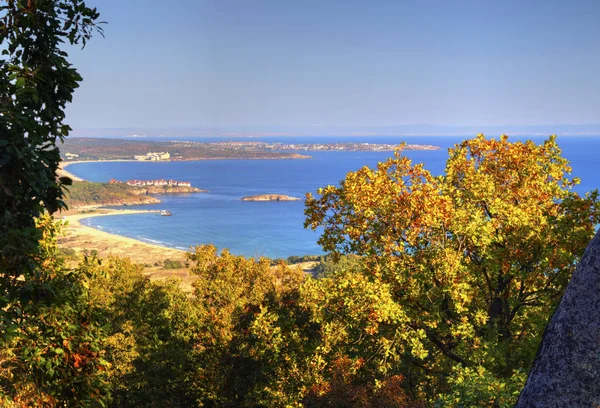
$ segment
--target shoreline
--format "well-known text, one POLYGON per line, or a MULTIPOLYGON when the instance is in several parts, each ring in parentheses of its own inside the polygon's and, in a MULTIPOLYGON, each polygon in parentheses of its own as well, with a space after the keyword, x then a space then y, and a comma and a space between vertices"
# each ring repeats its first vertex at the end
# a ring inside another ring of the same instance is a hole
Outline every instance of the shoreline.
MULTIPOLYGON (((74 214, 64 215, 60 218, 67 223, 63 230, 63 236, 58 238, 59 247, 69 249, 78 254, 84 254, 94 251, 100 259, 106 259, 112 256, 123 258, 129 258, 133 263, 143 265, 143 275, 152 280, 162 280, 170 278, 179 278, 182 287, 186 292, 193 293, 193 283, 196 277, 189 272, 187 256, 190 251, 150 243, 133 238, 111 233, 84 225, 79 221, 83 219, 96 217, 151 213, 158 213, 160 210, 145 210, 111 209, 94 206, 88 206, 77 209, 81 211, 94 211, 92 212, 79 212, 74 214), (167 259, 180 262, 182 267, 175 269, 164 269, 164 263, 167 259)), ((304 273, 313 274, 316 261, 308 261, 288 266, 292 268, 298 268, 304 273)))
MULTIPOLYGON (((118 256, 134 258, 126 254, 135 253, 139 253, 143 254, 150 250, 159 250, 166 254, 177 255, 178 258, 184 258, 184 254, 188 251, 162 245, 149 243, 142 240, 108 232, 89 226, 83 225, 80 221, 84 219, 105 216, 110 216, 152 213, 160 213, 160 210, 150 210, 140 209, 136 210, 124 209, 116 209, 108 208, 104 205, 88 205, 74 208, 63 213, 57 216, 68 222, 65 231, 67 235, 71 235, 72 241, 83 241, 91 247, 96 249, 97 243, 111 242, 115 248, 119 247, 122 250, 114 251, 110 251, 104 250, 102 256, 109 256, 114 253, 122 253, 118 256), (122 251, 123 247, 133 249, 133 247, 140 247, 135 251, 122 251)), ((89 161, 73 161, 61 162, 59 166, 60 176, 66 176, 75 181, 88 181, 64 169, 72 164, 82 163, 103 162, 134 162, 138 160, 91 160, 89 161)), ((69 248, 82 250, 88 248, 75 248, 67 244, 69 248)))
POLYGON ((75 229, 80 230, 85 233, 102 239, 109 239, 116 242, 132 244, 141 244, 163 250, 169 250, 181 253, 185 253, 189 251, 162 245, 149 243, 141 240, 121 235, 108 232, 82 224, 80 221, 84 219, 107 216, 127 215, 138 214, 146 214, 150 213, 159 215, 160 210, 150 210, 138 209, 134 210, 126 209, 116 209, 106 208, 102 206, 86 206, 77 208, 78 213, 70 214, 66 214, 61 217, 62 220, 68 222, 67 229, 75 229), (91 212, 81 212, 82 210, 91 212))
POLYGON ((80 221, 87 218, 124 215, 156 213, 158 217, 159 210, 148 210, 110 209, 99 206, 87 206, 78 208, 76 213, 56 216, 56 219, 61 219, 66 222, 62 236, 58 239, 59 247, 68 249, 78 254, 84 254, 94 250, 102 260, 112 256, 122 258, 128 258, 134 263, 144 265, 143 275, 151 279, 180 278, 184 289, 191 292, 194 278, 189 272, 186 266, 188 251, 146 242, 141 240, 111 233, 82 224, 80 221), (180 262, 183 267, 175 269, 164 269, 163 265, 166 259, 180 262))
POLYGON ((57 171, 57 175, 60 177, 68 177, 73 181, 87 181, 82 178, 77 176, 70 172, 64 169, 70 164, 77 163, 75 162, 62 162, 62 160, 59 164, 57 171))
MULTIPOLYGON (((61 219, 68 222, 64 229, 66 237, 58 240, 61 246, 72 249, 78 252, 95 249, 101 258, 106 258, 112 255, 124 258, 130 258, 133 262, 145 265, 145 275, 153 277, 157 274, 156 269, 148 265, 148 260, 152 264, 159 260, 170 259, 186 261, 186 254, 193 251, 147 242, 143 240, 105 231, 91 226, 84 225, 80 221, 84 219, 105 216, 110 216, 152 213, 158 214, 161 210, 155 209, 136 209, 106 208, 110 207, 118 207, 118 205, 104 205, 92 204, 73 208, 57 215, 55 219, 61 219)), ((138 162, 138 160, 122 160, 86 160, 61 162, 59 168, 62 173, 76 181, 88 181, 64 169, 72 164, 87 163, 118 162, 138 162)), ((166 273, 176 274, 187 284, 190 278, 186 269, 166 273)), ((305 272, 310 270, 313 266, 311 262, 309 268, 303 268, 305 272)), ((161 269, 158 275, 164 275, 165 271, 161 269)), ((163 160, 162 162, 173 162, 173 160, 163 160)))

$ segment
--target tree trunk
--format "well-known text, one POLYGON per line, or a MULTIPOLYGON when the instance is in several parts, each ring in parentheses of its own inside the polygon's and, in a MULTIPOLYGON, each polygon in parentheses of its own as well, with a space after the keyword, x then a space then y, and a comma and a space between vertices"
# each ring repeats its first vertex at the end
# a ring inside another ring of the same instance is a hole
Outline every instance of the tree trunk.
POLYGON ((527 381, 515 408, 536 407, 600 407, 600 230, 596 235, 587 248, 569 283, 563 298, 545 331, 542 341, 527 381))

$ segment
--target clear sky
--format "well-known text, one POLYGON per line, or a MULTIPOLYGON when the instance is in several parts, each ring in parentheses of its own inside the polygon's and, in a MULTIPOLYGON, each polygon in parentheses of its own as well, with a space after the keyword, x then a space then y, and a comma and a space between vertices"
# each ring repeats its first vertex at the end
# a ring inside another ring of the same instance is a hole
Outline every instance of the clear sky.
POLYGON ((600 123, 600 0, 150 0, 86 0, 101 12, 106 38, 96 36, 84 50, 69 49, 70 58, 85 79, 68 111, 68 121, 75 128, 231 126, 263 125, 380 126, 423 123, 444 125, 563 124, 600 123))

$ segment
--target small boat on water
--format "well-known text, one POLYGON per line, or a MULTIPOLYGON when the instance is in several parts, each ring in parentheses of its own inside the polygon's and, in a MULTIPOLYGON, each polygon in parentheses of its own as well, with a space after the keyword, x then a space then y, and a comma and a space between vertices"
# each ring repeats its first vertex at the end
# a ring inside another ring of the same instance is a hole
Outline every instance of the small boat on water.
POLYGON ((159 215, 164 216, 172 216, 172 213, 170 211, 166 210, 161 210, 159 214, 159 215))

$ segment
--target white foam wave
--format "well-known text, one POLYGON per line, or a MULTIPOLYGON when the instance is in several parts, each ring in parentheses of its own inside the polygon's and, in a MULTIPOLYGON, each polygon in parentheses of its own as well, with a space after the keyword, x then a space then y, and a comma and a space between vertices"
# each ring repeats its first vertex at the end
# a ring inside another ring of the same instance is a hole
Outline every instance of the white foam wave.
POLYGON ((147 238, 142 238, 144 237, 140 238, 143 239, 145 241, 157 244, 164 244, 164 242, 160 241, 147 238))

